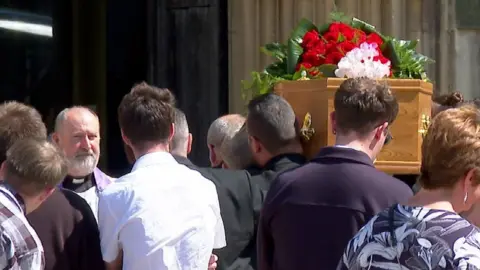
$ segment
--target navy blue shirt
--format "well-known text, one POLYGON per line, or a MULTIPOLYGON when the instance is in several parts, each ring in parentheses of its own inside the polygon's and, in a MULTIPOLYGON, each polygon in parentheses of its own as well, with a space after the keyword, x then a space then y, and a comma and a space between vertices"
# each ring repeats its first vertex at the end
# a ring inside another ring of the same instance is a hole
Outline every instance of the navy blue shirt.
POLYGON ((294 269, 308 270, 313 269, 335 269, 348 242, 366 222, 382 210, 396 203, 407 201, 412 195, 411 189, 404 183, 376 169, 371 159, 364 153, 353 149, 342 147, 324 147, 317 156, 308 163, 298 168, 279 175, 273 182, 267 194, 261 214, 257 242, 259 266, 260 270, 279 269, 289 270, 294 269))

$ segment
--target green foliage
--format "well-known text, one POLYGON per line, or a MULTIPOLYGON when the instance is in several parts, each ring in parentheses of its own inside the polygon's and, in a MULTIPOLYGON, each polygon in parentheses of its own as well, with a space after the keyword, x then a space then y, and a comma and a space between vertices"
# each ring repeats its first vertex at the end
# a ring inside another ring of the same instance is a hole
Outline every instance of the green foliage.
POLYGON ((409 41, 403 40, 391 39, 390 43, 392 48, 393 48, 392 52, 395 53, 398 59, 398 63, 392 63, 394 77, 398 78, 415 79, 419 79, 429 81, 425 71, 426 64, 434 63, 434 61, 426 56, 416 52, 416 47, 418 43, 418 40, 409 41))
POLYGON ((292 32, 287 42, 287 49, 288 47, 286 62, 287 60, 287 72, 291 74, 295 72, 297 64, 303 52, 303 48, 301 46, 302 40, 306 33, 312 30, 318 31, 317 27, 310 21, 306 19, 302 19, 297 26, 292 32))

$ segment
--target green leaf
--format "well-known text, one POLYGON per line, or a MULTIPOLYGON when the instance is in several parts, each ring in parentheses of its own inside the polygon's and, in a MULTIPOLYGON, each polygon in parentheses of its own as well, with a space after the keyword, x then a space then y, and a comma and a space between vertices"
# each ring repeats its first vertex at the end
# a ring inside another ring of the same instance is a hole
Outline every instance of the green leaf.
POLYGON ((312 30, 314 30, 318 31, 317 27, 309 20, 304 18, 302 18, 295 29, 292 32, 290 36, 290 38, 294 40, 298 43, 301 44, 302 40, 306 33, 312 30))
POLYGON ((261 46, 261 51, 266 54, 275 58, 278 60, 282 61, 286 59, 287 51, 287 46, 283 44, 279 43, 269 43, 262 47, 261 46))
POLYGON ((336 77, 335 72, 335 71, 338 67, 337 65, 329 64, 325 64, 318 67, 318 70, 322 73, 323 77, 336 77))
POLYGON ((274 76, 281 76, 287 73, 286 68, 286 62, 275 62, 277 63, 270 64, 270 65, 266 67, 265 71, 271 75, 274 76))
POLYGON ((399 66, 400 64, 400 59, 398 54, 397 53, 394 42, 393 40, 388 40, 385 42, 385 46, 383 51, 383 55, 389 59, 390 59, 392 67, 395 68, 399 66))
POLYGON ((353 18, 347 15, 346 15, 342 12, 333 11, 332 13, 331 11, 330 18, 331 22, 339 22, 344 23, 350 25, 351 25, 353 18))
POLYGON ((251 81, 242 80, 242 97, 247 103, 250 99, 263 94, 272 92, 275 84, 285 79, 283 77, 279 77, 273 76, 265 71, 262 72, 251 72, 251 81))
POLYGON ((287 46, 288 46, 287 53, 287 73, 291 74, 295 73, 296 66, 299 60, 299 59, 303 52, 303 49, 299 43, 294 40, 294 39, 290 38, 288 41, 287 46))

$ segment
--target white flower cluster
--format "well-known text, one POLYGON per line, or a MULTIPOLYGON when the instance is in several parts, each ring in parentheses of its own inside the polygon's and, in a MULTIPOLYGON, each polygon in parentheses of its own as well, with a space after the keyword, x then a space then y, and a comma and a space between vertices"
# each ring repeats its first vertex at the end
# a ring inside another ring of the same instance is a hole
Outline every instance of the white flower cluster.
POLYGON ((360 45, 360 48, 355 48, 349 52, 339 61, 338 65, 338 69, 335 70, 335 75, 340 78, 367 77, 373 79, 380 79, 389 76, 391 64, 389 60, 385 65, 379 61, 374 61, 373 58, 379 55, 377 48, 378 44, 369 44, 365 42, 360 45))

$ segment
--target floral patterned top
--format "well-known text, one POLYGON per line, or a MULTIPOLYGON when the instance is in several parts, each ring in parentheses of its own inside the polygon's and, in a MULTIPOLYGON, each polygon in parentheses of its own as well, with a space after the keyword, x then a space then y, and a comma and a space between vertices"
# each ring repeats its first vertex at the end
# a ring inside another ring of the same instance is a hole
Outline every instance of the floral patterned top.
POLYGON ((480 269, 480 230, 463 218, 455 213, 447 211, 399 205, 395 205, 372 218, 355 236, 348 244, 337 269, 353 269, 357 270, 364 269, 420 270, 435 269, 455 269, 476 270, 480 269))

